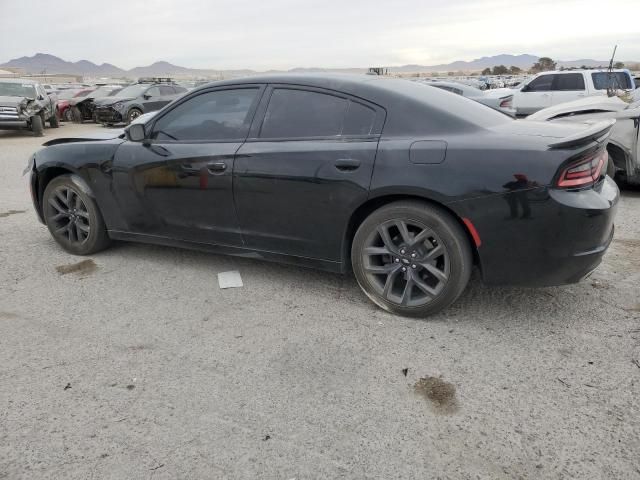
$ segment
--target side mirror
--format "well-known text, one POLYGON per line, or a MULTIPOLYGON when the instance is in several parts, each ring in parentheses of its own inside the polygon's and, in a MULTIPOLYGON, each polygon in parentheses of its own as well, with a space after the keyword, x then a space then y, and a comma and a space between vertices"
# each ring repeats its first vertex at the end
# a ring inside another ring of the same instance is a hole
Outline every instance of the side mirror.
POLYGON ((146 100, 150 100, 148 99, 152 98, 152 95, 148 94, 144 94, 143 97, 146 100))
POLYGON ((41 101, 45 99, 44 98, 43 96, 39 94, 37 98, 37 99, 41 101))
POLYGON ((128 127, 125 131, 127 136, 130 141, 137 142, 142 142, 145 138, 145 131, 144 124, 140 123, 138 124, 133 124, 128 127))
POLYGON ((521 92, 526 92, 530 91, 530 89, 528 85, 526 83, 523 87, 522 85, 521 92))

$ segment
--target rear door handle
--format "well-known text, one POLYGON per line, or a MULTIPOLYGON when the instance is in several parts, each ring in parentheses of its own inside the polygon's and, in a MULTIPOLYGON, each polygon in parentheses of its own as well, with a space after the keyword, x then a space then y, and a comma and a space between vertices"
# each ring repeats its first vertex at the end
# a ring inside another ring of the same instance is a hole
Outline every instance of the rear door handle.
POLYGON ((358 169, 361 163, 359 159, 346 158, 341 159, 337 159, 334 164, 337 169, 341 171, 352 171, 358 169))
POLYGON ((225 162, 212 162, 207 164, 207 169, 209 173, 215 175, 223 173, 226 170, 227 166, 225 162))

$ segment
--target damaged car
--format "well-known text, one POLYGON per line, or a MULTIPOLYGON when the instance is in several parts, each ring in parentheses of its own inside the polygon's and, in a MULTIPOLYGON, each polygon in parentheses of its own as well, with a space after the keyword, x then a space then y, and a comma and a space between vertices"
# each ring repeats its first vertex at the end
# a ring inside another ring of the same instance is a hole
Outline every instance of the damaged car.
POLYGON ((96 103, 95 113, 97 122, 107 125, 112 125, 125 123, 129 124, 139 116, 145 113, 159 110, 189 90, 174 83, 151 83, 143 82, 126 87, 112 97, 104 99, 96 103))
POLYGON ((15 79, 0 79, 0 129, 29 129, 37 136, 43 136, 45 122, 49 122, 51 128, 57 128, 59 124, 56 112, 56 100, 55 95, 48 95, 39 83, 31 80, 15 79))
POLYGON ((580 123, 614 119, 616 122, 611 130, 607 150, 612 162, 617 177, 626 183, 640 186, 640 143, 639 139, 640 117, 640 92, 636 91, 622 98, 616 96, 612 97, 590 97, 562 104, 544 109, 530 116, 526 120, 538 121, 565 122, 580 123))
POLYGON ((95 120, 94 113, 96 102, 110 96, 114 95, 122 89, 122 87, 117 85, 103 85, 93 89, 85 95, 75 98, 69 100, 69 106, 70 112, 69 117, 73 122, 80 123, 87 120, 95 120))

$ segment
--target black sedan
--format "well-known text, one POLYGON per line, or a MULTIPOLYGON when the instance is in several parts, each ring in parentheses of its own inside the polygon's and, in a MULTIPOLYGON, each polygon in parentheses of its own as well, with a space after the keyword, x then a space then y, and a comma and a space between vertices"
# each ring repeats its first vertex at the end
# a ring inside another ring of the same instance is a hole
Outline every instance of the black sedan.
POLYGON ((32 197, 37 214, 59 244, 70 253, 87 256, 104 248, 114 239, 187 247, 274 260, 338 272, 352 271, 367 296, 384 309, 404 315, 425 316, 452 304, 465 288, 475 263, 485 283, 540 286, 578 282, 596 268, 613 237, 613 224, 619 191, 606 172, 608 160, 605 148, 611 123, 555 124, 516 121, 477 102, 402 80, 367 76, 312 76, 280 75, 217 82, 196 89, 165 108, 145 123, 131 124, 123 135, 108 140, 54 139, 34 155, 30 162, 32 197))

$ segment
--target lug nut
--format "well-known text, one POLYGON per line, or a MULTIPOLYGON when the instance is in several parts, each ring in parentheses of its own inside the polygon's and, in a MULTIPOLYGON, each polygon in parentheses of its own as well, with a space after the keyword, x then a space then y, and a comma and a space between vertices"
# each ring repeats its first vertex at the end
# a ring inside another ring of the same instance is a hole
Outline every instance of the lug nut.
POLYGON ((400 262, 400 259, 399 258, 395 258, 395 262, 398 263, 400 262))
POLYGON ((402 267, 402 271, 405 272, 406 272, 407 268, 406 270, 406 267, 402 267))
POLYGON ((415 264, 413 264, 410 266, 414 269, 418 268, 417 267, 415 264))
POLYGON ((401 252, 400 253, 404 255, 405 254, 405 250, 403 249, 399 251, 401 252))
POLYGON ((411 256, 413 258, 417 257, 416 256, 416 253, 412 253, 411 256))

